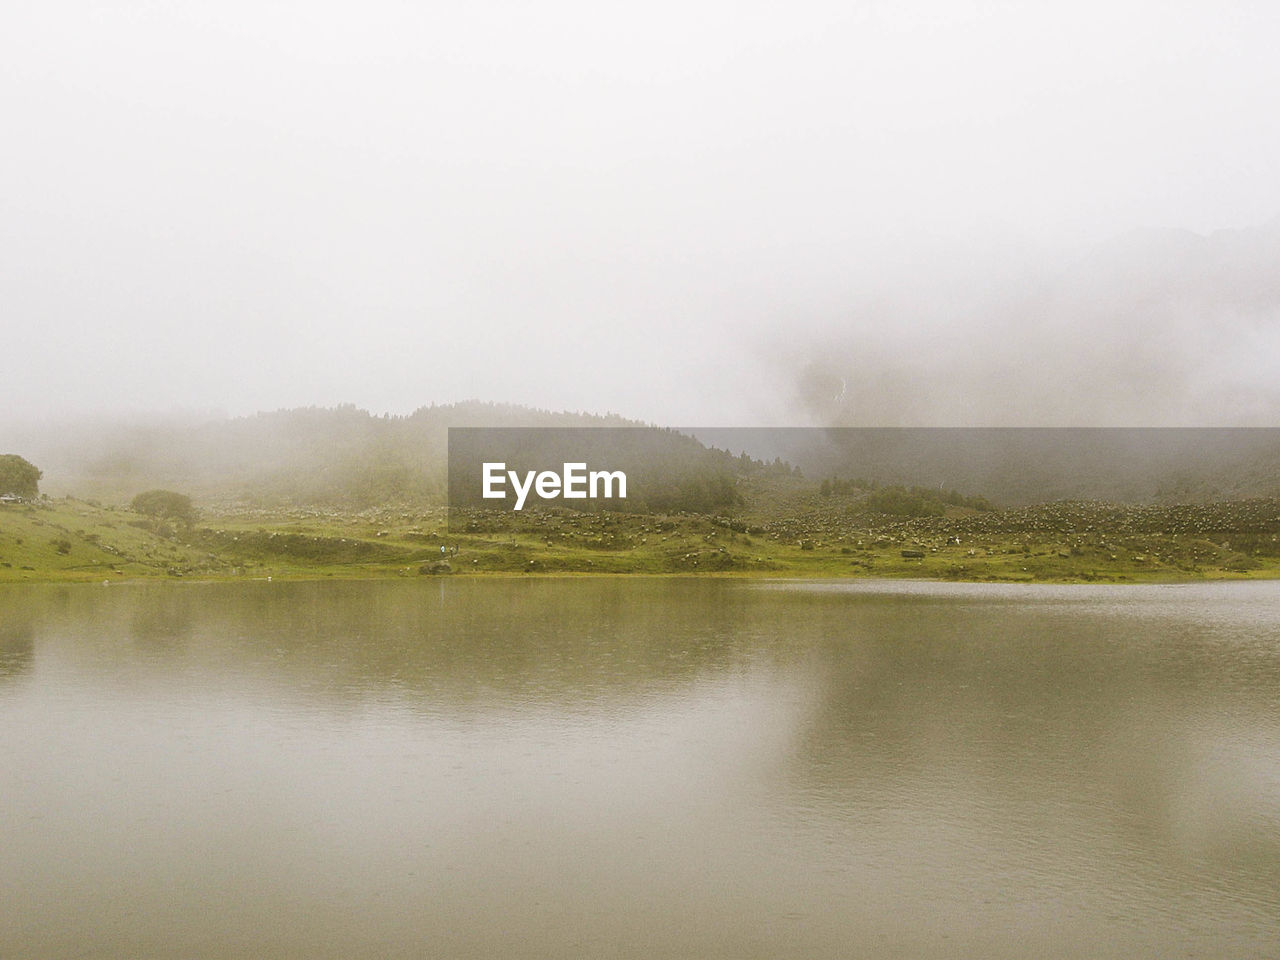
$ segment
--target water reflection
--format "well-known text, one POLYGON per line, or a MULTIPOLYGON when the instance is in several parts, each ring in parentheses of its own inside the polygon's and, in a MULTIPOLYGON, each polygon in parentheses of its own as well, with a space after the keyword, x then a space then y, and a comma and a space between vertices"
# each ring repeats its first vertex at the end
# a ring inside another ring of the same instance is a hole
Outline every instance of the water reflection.
POLYGON ((33 625, 24 617, 16 615, 0 618, 0 682, 10 678, 14 678, 29 672, 34 662, 35 645, 33 625))
MULTIPOLYGON (((1110 913, 1127 916, 1145 889, 1162 888, 1171 896, 1231 877, 1233 903, 1259 921, 1273 914, 1276 899, 1252 891, 1276 889, 1280 870, 1280 722, 1273 694, 1280 686, 1280 633, 1209 632, 1192 607, 1177 617, 1108 619, 1093 600, 1080 598, 1086 609, 1041 607, 1033 603, 947 606, 945 622, 937 622, 937 606, 913 603, 902 609, 898 596, 889 605, 851 608, 847 628, 859 641, 829 643, 818 711, 793 757, 787 803, 809 806, 846 859, 850 843, 875 862, 896 862, 899 877, 936 877, 956 862, 984 862, 989 872, 973 878, 989 908, 1016 889, 1041 915, 1101 908, 1098 893, 1111 892, 1110 913), (903 854, 920 858, 907 870, 903 854)), ((1188 919, 1172 909, 1162 922, 1178 931, 1188 919)), ((1029 919, 1013 912, 1004 917, 1025 927, 1029 919)), ((821 862, 824 851, 815 844, 808 855, 821 862)), ((1230 621, 1214 610, 1213 623, 1230 621)))
POLYGON ((719 580, 511 580, 430 582, 53 587, 0 591, 0 655, 14 647, 23 685, 0 686, 3 790, 21 830, 0 854, 4 893, 25 891, 20 924, 0 929, 0 955, 75 953, 93 944, 102 956, 332 955, 563 956, 1007 956, 1256 955, 1275 939, 1280 908, 1280 589, 1268 583, 1189 588, 987 588, 958 585, 758 584, 719 580), (205 903, 235 904, 215 920, 205 903), (155 923, 126 924, 141 908, 155 923))
MULTIPOLYGON (((139 647, 146 649, 182 648, 194 632, 196 617, 204 615, 199 592, 181 589, 147 591, 144 598, 135 597, 127 610, 128 627, 124 634, 134 640, 139 647)), ((118 587, 113 596, 123 591, 118 587)))

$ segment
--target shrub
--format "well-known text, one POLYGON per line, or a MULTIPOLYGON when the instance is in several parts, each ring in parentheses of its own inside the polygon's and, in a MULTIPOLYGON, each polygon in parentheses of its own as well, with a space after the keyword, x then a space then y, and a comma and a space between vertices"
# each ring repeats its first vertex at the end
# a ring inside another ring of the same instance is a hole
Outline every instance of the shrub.
POLYGON ((187 524, 193 523, 197 518, 197 514, 190 498, 182 494, 166 490, 156 489, 137 494, 131 503, 131 508, 136 512, 152 518, 157 521, 164 520, 172 520, 187 524))

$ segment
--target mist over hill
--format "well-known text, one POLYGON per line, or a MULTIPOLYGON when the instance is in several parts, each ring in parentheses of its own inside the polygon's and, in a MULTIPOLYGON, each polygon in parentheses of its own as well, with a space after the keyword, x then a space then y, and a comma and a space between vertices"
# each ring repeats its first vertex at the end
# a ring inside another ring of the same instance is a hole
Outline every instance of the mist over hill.
POLYGON ((1256 226, 1199 234, 1186 230, 1138 230, 1063 256, 1030 256, 1021 264, 1012 250, 1001 266, 985 259, 947 271, 945 263, 921 263, 914 273, 855 290, 790 319, 773 352, 781 376, 809 422, 820 425, 875 427, 1150 427, 1211 426, 1266 427, 1280 424, 1280 382, 1275 371, 1280 351, 1280 217, 1256 226))
POLYGON ((832 477, 978 493, 1003 507, 1070 499, 1090 499, 1126 503, 1200 503, 1219 500, 1280 496, 1280 428, 836 428, 820 429, 698 430, 695 434, 707 444, 749 449, 753 456, 790 462, 813 480, 832 477))
POLYGON ((1280 496, 1280 430, 1259 428, 1048 429, 988 428, 667 429, 621 417, 470 401, 422 407, 407 416, 376 415, 351 405, 284 410, 233 419, 186 419, 50 425, 6 423, 0 430, 0 450, 21 454, 44 470, 41 490, 50 494, 125 503, 140 491, 158 487, 182 491, 203 503, 304 504, 361 507, 403 502, 444 504, 447 494, 448 428, 600 428, 600 438, 622 436, 616 428, 638 429, 636 448, 613 455, 603 446, 601 466, 612 458, 645 476, 646 494, 634 503, 704 511, 729 508, 738 500, 733 484, 779 460, 787 483, 816 485, 830 477, 962 491, 1007 506, 1065 499, 1096 499, 1130 503, 1189 502, 1280 496))
POLYGON ((7 425, 0 438, 7 448, 21 449, 45 471, 41 489, 52 494, 123 502, 144 488, 163 487, 185 491, 199 500, 238 501, 261 504, 304 503, 363 505, 400 500, 443 502, 446 488, 447 433, 450 426, 503 427, 639 427, 645 425, 618 416, 549 411, 511 405, 471 401, 423 407, 406 416, 376 415, 352 405, 288 409, 231 419, 181 418, 27 426, 7 425))

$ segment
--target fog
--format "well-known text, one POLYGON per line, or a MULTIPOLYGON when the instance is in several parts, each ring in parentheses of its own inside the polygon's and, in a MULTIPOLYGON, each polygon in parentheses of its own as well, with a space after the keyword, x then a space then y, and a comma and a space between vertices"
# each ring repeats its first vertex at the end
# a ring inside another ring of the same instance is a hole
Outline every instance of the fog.
POLYGON ((817 423, 853 426, 1276 426, 1280 413, 1280 217, 1259 228, 1216 232, 1206 237, 1184 231, 1137 231, 1052 263, 1042 261, 1003 278, 976 270, 969 276, 938 279, 912 290, 900 285, 877 293, 858 292, 832 306, 815 305, 775 347, 789 371, 802 409, 817 423))
POLYGON ((1280 126, 1274 121, 1280 17, 1271 3, 1117 2, 1056 5, 962 2, 655 3, 623 7, 558 0, 537 4, 54 2, 8 9, 0 42, 0 325, 0 403, 7 424, 62 418, 223 414, 339 402, 403 415, 424 404, 476 398, 688 424, 1259 425, 1277 422, 1280 349, 1280 126))

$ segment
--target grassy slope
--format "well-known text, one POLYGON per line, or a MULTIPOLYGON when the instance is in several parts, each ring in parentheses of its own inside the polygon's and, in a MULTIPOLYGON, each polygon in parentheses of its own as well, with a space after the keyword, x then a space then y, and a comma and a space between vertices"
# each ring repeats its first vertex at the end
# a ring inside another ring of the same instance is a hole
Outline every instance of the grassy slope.
POLYGON ((157 535, 147 528, 133 525, 142 521, 129 511, 104 508, 73 500, 58 500, 33 504, 0 506, 0 580, 60 579, 86 580, 155 575, 168 576, 171 571, 189 570, 213 573, 219 567, 195 547, 157 535))
POLYGON ((992 514, 953 509, 947 517, 909 520, 859 513, 856 500, 820 499, 808 493, 782 496, 776 491, 755 492, 746 511, 733 519, 686 516, 663 517, 560 512, 471 516, 449 526, 443 509, 391 509, 351 512, 308 509, 265 511, 230 509, 207 515, 194 529, 162 535, 129 511, 69 499, 0 508, 0 581, 46 580, 91 581, 145 578, 364 577, 415 576, 439 560, 441 543, 459 550, 448 562, 452 572, 712 574, 825 577, 856 576, 1059 581, 1170 580, 1280 576, 1280 501, 1255 501, 1227 507, 1177 509, 1056 504, 992 514), (904 549, 922 553, 923 558, 904 558, 904 549))

